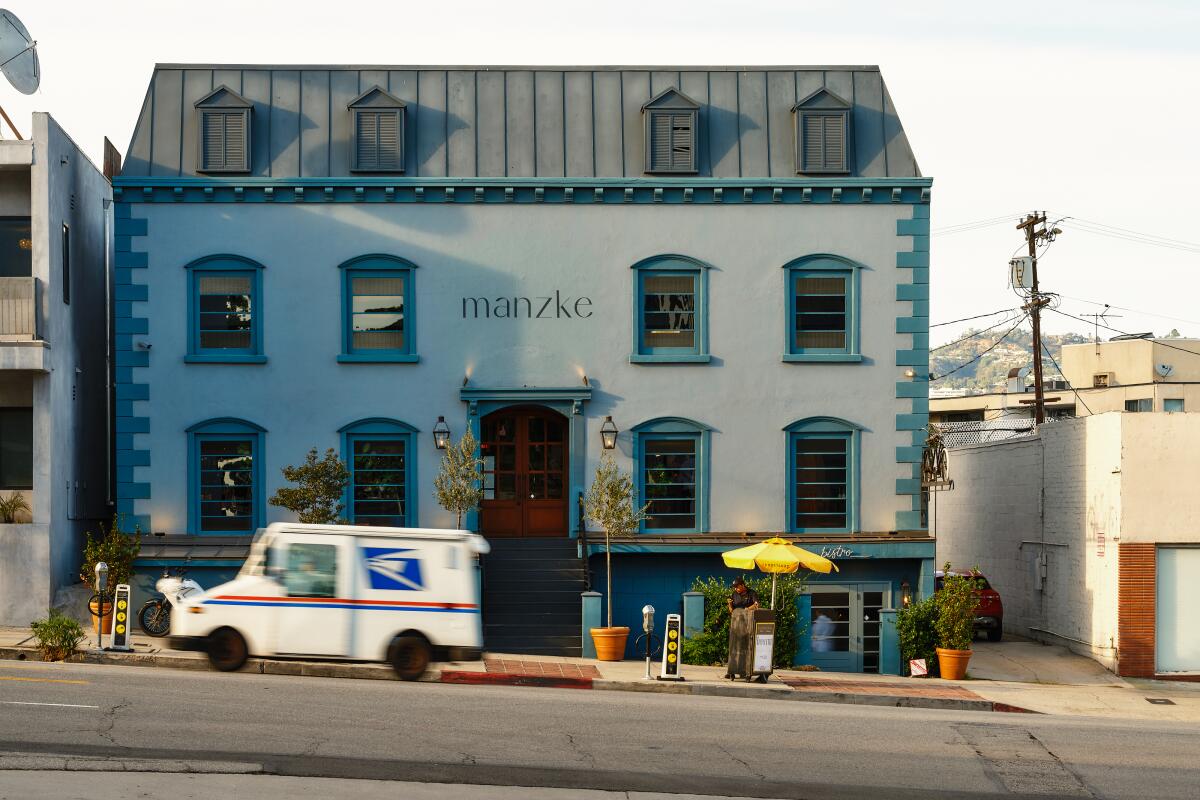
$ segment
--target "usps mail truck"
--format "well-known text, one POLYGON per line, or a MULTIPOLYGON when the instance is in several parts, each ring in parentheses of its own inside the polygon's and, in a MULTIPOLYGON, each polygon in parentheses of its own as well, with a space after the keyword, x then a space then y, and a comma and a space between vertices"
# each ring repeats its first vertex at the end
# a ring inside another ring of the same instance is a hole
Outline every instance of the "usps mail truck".
POLYGON ((478 556, 490 550, 485 538, 468 531, 276 523, 256 533, 249 557, 234 580, 185 599, 171 610, 171 647, 206 652, 213 666, 224 671, 241 669, 250 655, 389 662, 403 680, 417 680, 432 661, 479 660, 482 637, 477 571, 478 556))

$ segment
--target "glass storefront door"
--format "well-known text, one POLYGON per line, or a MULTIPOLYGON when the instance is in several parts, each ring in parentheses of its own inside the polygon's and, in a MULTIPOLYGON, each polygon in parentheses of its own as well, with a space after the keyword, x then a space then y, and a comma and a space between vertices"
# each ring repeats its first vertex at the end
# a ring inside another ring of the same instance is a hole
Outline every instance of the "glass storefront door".
POLYGON ((824 670, 832 671, 877 673, 879 669, 880 635, 879 611, 890 602, 890 585, 886 583, 822 584, 810 586, 811 601, 810 634, 812 642, 812 663, 824 670))

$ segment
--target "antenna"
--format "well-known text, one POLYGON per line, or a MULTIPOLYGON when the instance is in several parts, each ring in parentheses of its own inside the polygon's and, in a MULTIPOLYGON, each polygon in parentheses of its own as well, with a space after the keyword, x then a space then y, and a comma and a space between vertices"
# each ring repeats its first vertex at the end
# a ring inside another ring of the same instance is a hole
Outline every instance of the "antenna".
MULTIPOLYGON (((36 49, 37 42, 32 38, 22 22, 11 12, 5 9, 0 9, 0 71, 15 89, 23 94, 30 95, 37 91, 40 84, 40 67, 36 49)), ((0 114, 19 140, 23 138, 4 110, 0 107, 0 114)))
POLYGON ((1102 322, 1107 327, 1108 320, 1111 318, 1119 318, 1123 315, 1109 313, 1111 306, 1105 302, 1103 312, 1084 314, 1082 316, 1089 316, 1093 317, 1094 325, 1094 342, 1096 355, 1100 354, 1098 331, 1099 327, 1102 322))

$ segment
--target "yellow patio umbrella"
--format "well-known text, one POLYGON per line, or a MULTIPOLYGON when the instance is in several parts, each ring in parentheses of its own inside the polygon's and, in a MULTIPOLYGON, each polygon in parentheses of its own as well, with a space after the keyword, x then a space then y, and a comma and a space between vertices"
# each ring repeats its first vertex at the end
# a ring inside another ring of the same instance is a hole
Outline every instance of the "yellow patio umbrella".
POLYGON ((795 573, 801 566, 816 572, 827 573, 839 570, 831 560, 801 548, 782 538, 774 537, 761 542, 724 553, 722 557, 726 566, 736 569, 757 569, 772 574, 772 591, 771 608, 774 609, 776 590, 777 575, 795 573))

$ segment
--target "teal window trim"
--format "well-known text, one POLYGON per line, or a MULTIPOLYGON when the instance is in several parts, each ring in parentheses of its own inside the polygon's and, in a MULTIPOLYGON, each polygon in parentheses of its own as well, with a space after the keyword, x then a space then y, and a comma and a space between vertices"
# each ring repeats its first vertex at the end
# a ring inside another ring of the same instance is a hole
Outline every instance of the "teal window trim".
POLYGON ((695 525, 687 528, 658 528, 648 529, 644 520, 639 527, 639 533, 668 534, 706 533, 709 529, 709 480, 711 461, 711 428, 699 422, 681 417, 660 417, 643 422, 633 427, 631 433, 634 457, 634 477, 637 494, 635 502, 639 507, 646 502, 645 467, 645 445, 648 440, 691 440, 696 442, 695 461, 696 465, 695 486, 695 525))
POLYGON ((394 419, 377 417, 359 420, 340 428, 342 456, 351 474, 343 500, 346 506, 344 513, 347 520, 352 524, 356 524, 353 492, 356 484, 353 446, 356 441, 402 441, 404 445, 404 497, 405 511, 403 527, 415 527, 419 519, 417 503, 417 449, 418 429, 406 423, 394 419))
POLYGON ((797 534, 854 533, 858 528, 860 497, 860 456, 862 427, 854 423, 834 417, 811 417, 794 422, 785 428, 786 442, 785 466, 787 483, 785 517, 788 532, 797 534), (846 524, 841 527, 811 527, 800 525, 796 511, 797 497, 796 461, 795 456, 797 442, 805 439, 838 439, 846 441, 846 524))
POLYGON ((711 361, 708 336, 708 272, 711 266, 688 256, 667 254, 642 260, 631 267, 634 272, 633 315, 633 349, 629 361, 636 364, 673 363, 707 363, 711 361), (645 284, 649 277, 687 276, 693 278, 694 296, 692 315, 693 321, 693 345, 689 347, 655 347, 645 344, 644 308, 645 284))
POLYGON ((338 363, 419 363, 416 346, 416 322, 414 280, 416 265, 399 257, 383 254, 371 254, 357 257, 340 265, 342 288, 342 339, 341 352, 337 359, 338 363), (357 277, 401 277, 403 281, 403 315, 404 347, 391 349, 353 349, 353 279, 357 277))
POLYGON ((188 437, 188 464, 187 468, 189 493, 188 512, 188 532, 192 535, 222 535, 227 536, 253 533, 264 524, 265 494, 263 459, 265 429, 251 422, 235 418, 215 418, 195 424, 186 430, 188 437), (201 444, 206 441, 247 441, 251 443, 252 473, 252 517, 248 526, 243 530, 201 531, 201 473, 200 464, 201 444))
POLYGON ((785 344, 782 361, 795 363, 816 362, 835 362, 858 363, 863 361, 860 336, 861 273, 863 269, 862 265, 840 256, 825 254, 813 254, 796 259, 784 265, 786 309, 787 315, 784 328, 785 344), (803 277, 844 277, 846 283, 845 306, 845 346, 840 348, 827 348, 799 347, 796 343, 797 294, 795 288, 795 279, 803 277))
POLYGON ((188 351, 184 359, 186 363, 201 363, 256 364, 265 363, 266 358, 263 354, 263 304, 262 279, 263 265, 241 256, 221 254, 208 256, 185 265, 189 275, 187 324, 188 328, 188 351), (200 282, 202 277, 220 277, 225 276, 249 277, 251 290, 251 342, 248 348, 205 348, 201 347, 200 324, 201 314, 199 298, 200 282))

